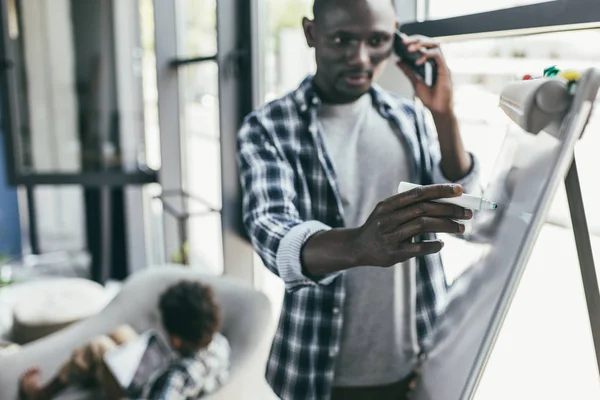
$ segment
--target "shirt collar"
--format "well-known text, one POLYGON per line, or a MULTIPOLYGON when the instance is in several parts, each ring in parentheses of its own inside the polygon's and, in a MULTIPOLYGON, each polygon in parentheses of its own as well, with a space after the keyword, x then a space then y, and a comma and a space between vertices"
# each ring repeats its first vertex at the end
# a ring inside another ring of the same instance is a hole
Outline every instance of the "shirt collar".
MULTIPOLYGON (((302 114, 307 113, 313 109, 317 109, 321 104, 322 102, 315 90, 313 86, 313 75, 308 75, 294 92, 293 97, 299 109, 302 114)), ((370 90, 374 107, 376 107, 382 115, 387 116, 392 109, 393 99, 390 95, 377 84, 373 84, 370 90)))

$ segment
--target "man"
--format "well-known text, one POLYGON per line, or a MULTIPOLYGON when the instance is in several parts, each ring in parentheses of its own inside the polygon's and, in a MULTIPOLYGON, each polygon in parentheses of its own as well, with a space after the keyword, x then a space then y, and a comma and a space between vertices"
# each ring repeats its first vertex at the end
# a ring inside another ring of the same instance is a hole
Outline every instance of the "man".
POLYGON ((112 399, 128 397, 161 400, 194 399, 217 390, 228 379, 230 347, 227 339, 218 333, 221 318, 220 311, 211 288, 197 282, 183 281, 170 287, 160 296, 159 307, 163 325, 176 356, 164 371, 159 371, 158 377, 147 382, 141 393, 126 393, 116 382, 104 364, 103 357, 106 352, 139 337, 129 325, 121 326, 109 335, 99 336, 80 348, 75 350, 70 360, 65 363, 55 378, 45 386, 41 385, 39 368, 33 367, 25 373, 20 384, 20 400, 48 400, 54 398, 70 385, 78 385, 90 387, 100 386, 107 398, 112 399))
POLYGON ((238 136, 238 155, 244 198, 244 222, 253 244, 267 267, 285 281, 286 291, 279 324, 267 366, 267 379, 276 394, 283 399, 405 399, 414 373, 432 341, 434 322, 444 310, 447 287, 438 253, 444 245, 431 234, 438 232, 461 234, 465 227, 454 220, 471 219, 472 211, 429 201, 433 199, 456 196, 475 187, 478 163, 464 150, 453 109, 451 76, 437 45, 424 37, 405 38, 410 51, 424 49, 423 59, 434 59, 440 67, 436 86, 428 89, 402 61, 398 64, 414 85, 416 94, 431 112, 437 129, 437 138, 423 122, 423 114, 413 102, 382 90, 372 82, 378 77, 392 53, 393 35, 397 27, 392 0, 315 0, 313 20, 302 20, 307 43, 315 49, 317 71, 294 91, 247 116, 238 136), (428 184, 424 188, 396 195, 400 180, 428 184))

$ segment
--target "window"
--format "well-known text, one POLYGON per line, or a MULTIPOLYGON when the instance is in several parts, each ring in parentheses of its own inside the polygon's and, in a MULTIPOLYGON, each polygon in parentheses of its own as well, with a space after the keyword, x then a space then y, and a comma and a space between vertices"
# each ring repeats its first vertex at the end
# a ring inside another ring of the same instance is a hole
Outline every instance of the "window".
MULTIPOLYGON (((559 68, 580 70, 600 66, 600 50, 589 50, 584 44, 587 40, 596 41, 600 38, 600 29, 585 31, 563 32, 530 36, 475 40, 442 44, 444 55, 452 72, 455 95, 455 110, 461 126, 461 132, 467 149, 477 155, 481 163, 484 182, 491 172, 503 141, 512 123, 498 107, 498 99, 501 91, 508 83, 520 79, 526 74, 541 75, 546 67, 556 64, 559 68)), ((600 203, 600 190, 595 183, 596 160, 595 149, 600 148, 600 137, 592 134, 600 124, 600 119, 596 114, 592 117, 586 133, 576 148, 576 154, 588 220, 592 234, 600 237, 600 211, 592 205, 600 203)), ((564 240, 572 240, 570 216, 565 191, 561 188, 554 200, 548 218, 548 223, 564 228, 564 240)), ((458 274, 469 264, 458 253, 465 245, 447 237, 456 247, 455 253, 446 248, 445 254, 451 261, 446 264, 453 266, 452 277, 458 274)), ((600 247, 596 246, 595 251, 600 255, 600 247)))
POLYGON ((488 0, 484 1, 472 0, 458 0, 454 1, 440 0, 424 0, 428 19, 437 19, 448 18, 463 15, 472 14, 501 9, 533 4, 549 2, 548 0, 488 0))
MULTIPOLYGON (((490 140, 499 145, 511 123, 497 106, 499 95, 504 86, 510 82, 520 79, 526 74, 541 75, 548 66, 556 65, 560 68, 582 70, 593 67, 600 67, 600 49, 589 49, 585 44, 600 40, 600 30, 588 30, 586 31, 562 32, 532 36, 475 40, 464 42, 443 44, 443 51, 452 73, 455 87, 456 111, 460 121, 466 146, 480 156, 484 173, 490 171, 495 160, 497 146, 490 146, 490 140)), ((595 184, 594 170, 597 170, 595 150, 600 147, 600 137, 593 134, 585 134, 577 147, 576 152, 586 204, 590 205, 586 211, 592 226, 592 233, 600 237, 600 212, 591 205, 600 203, 600 191, 595 184)), ((565 226, 569 225, 569 217, 566 199, 562 196, 558 196, 549 216, 549 222, 565 226)), ((600 119, 596 114, 591 120, 586 132, 594 132, 600 124, 600 119)))
POLYGON ((137 120, 122 105, 125 76, 134 87, 141 73, 132 77, 131 70, 123 67, 128 62, 121 52, 139 33, 126 31, 122 22, 116 16, 123 16, 122 10, 100 1, 77 2, 59 1, 51 7, 45 2, 18 1, 14 18, 20 22, 18 28, 9 29, 10 49, 15 60, 14 85, 15 107, 13 116, 18 130, 11 135, 17 143, 16 166, 17 175, 28 176, 39 174, 76 174, 84 172, 113 171, 113 172, 146 170, 148 165, 145 158, 145 137, 143 129, 128 129, 127 135, 121 135, 123 120, 135 124, 137 120), (115 35, 128 35, 119 41, 113 41, 115 35))
MULTIPOLYGON (((180 74, 182 117, 182 134, 184 138, 183 156, 186 170, 186 187, 190 194, 206 202, 213 208, 221 209, 221 151, 219 139, 219 108, 218 85, 218 68, 215 62, 206 62, 180 68, 180 74)), ((190 265, 203 265, 205 260, 217 273, 223 270, 223 255, 221 223, 220 214, 213 213, 204 215, 191 216, 189 220, 190 265)))
POLYGON ((158 98, 156 74, 156 59, 154 37, 154 16, 152 0, 140 0, 139 6, 140 18, 140 32, 141 38, 142 60, 143 95, 144 107, 144 125, 146 133, 146 150, 148 166, 155 170, 159 170, 161 165, 160 144, 158 114, 158 98))
MULTIPOLYGON (((217 210, 221 208, 221 154, 219 128, 219 98, 218 87, 219 69, 216 61, 207 61, 179 67, 179 79, 181 114, 182 154, 184 166, 185 187, 191 195, 204 201, 217 210)), ((216 7, 216 0, 177 0, 178 40, 178 58, 186 58, 214 56, 217 52, 216 7)), ((189 261, 191 265, 209 265, 211 272, 220 273, 223 269, 223 256, 222 235, 220 213, 210 213, 203 215, 191 215, 188 221, 189 243, 189 261)), ((192 212, 202 210, 193 200, 190 204, 192 212)))
POLYGON ((85 216, 94 214, 92 197, 85 195, 79 184, 104 185, 108 180, 117 181, 120 186, 135 182, 138 177, 148 183, 155 180, 154 168, 161 164, 154 156, 150 164, 147 159, 146 138, 142 120, 144 114, 141 91, 144 69, 140 67, 139 29, 135 5, 97 1, 78 2, 66 1, 55 2, 12 0, 3 4, 9 15, 9 23, 6 29, 6 53, 1 56, 14 61, 14 68, 5 71, 10 83, 3 93, 12 100, 3 102, 5 115, 10 116, 11 127, 5 133, 10 155, 9 174, 15 184, 41 185, 31 189, 33 200, 29 205, 29 210, 38 212, 32 223, 31 239, 34 252, 48 252, 62 250, 79 250, 92 245, 84 237, 98 226, 85 216), (70 186, 51 186, 66 183, 70 186))
POLYGON ((265 18, 268 26, 268 30, 264 46, 264 71, 258 72, 263 74, 265 85, 265 101, 272 100, 295 88, 307 74, 315 72, 315 65, 313 52, 306 44, 301 23, 303 16, 312 17, 312 0, 269 0, 265 18))
POLYGON ((177 52, 180 58, 214 55, 217 51, 216 20, 216 12, 217 0, 175 0, 177 12, 178 46, 177 52))

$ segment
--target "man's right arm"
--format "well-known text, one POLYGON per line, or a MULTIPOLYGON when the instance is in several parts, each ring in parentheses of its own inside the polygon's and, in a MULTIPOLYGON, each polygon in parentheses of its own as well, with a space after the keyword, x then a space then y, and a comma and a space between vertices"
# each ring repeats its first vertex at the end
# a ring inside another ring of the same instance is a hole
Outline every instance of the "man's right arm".
POLYGON ((359 228, 334 230, 317 234, 307 241, 302 251, 302 262, 306 273, 317 278, 330 273, 359 266, 371 266, 388 267, 409 259, 439 252, 444 244, 440 241, 421 242, 415 243, 412 239, 426 233, 440 233, 463 234, 465 225, 453 221, 471 219, 472 211, 454 205, 435 203, 430 200, 459 196, 462 192, 462 187, 457 185, 429 185, 396 195, 380 202, 363 225, 359 228))
POLYGON ((307 286, 330 283, 336 278, 337 274, 322 277, 318 280, 312 279, 302 270, 301 253, 307 240, 318 233, 330 230, 330 227, 318 221, 306 221, 302 219, 294 201, 297 195, 295 189, 295 172, 276 144, 268 136, 263 126, 253 117, 249 117, 239 131, 237 155, 243 195, 243 222, 254 247, 266 266, 283 280, 288 291, 295 291, 307 286))
POLYGON ((447 204, 434 203, 429 201, 438 198, 459 196, 462 192, 462 187, 454 185, 436 185, 420 188, 391 197, 380 203, 363 226, 353 229, 333 229, 318 221, 303 221, 295 205, 294 170, 266 134, 263 127, 251 117, 241 129, 238 136, 238 158, 243 194, 243 207, 244 223, 255 248, 268 268, 283 279, 287 290, 293 291, 307 286, 331 283, 343 270, 363 265, 387 267, 414 257, 438 252, 442 246, 441 241, 413 243, 413 238, 424 233, 463 233, 464 227, 451 219, 468 219, 472 215, 463 208, 447 204))

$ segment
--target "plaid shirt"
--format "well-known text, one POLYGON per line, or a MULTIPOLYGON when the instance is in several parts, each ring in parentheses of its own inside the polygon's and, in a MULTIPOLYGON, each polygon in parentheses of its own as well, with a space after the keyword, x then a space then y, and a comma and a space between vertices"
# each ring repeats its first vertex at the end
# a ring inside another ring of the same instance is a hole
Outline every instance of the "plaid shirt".
POLYGON ((227 381, 229 374, 229 367, 230 347, 226 338, 220 334, 216 334, 208 348, 200 351, 191 357, 183 357, 175 359, 167 369, 147 388, 147 392, 141 397, 146 399, 161 400, 193 400, 216 391, 227 381))
MULTIPOLYGON (((285 282, 286 291, 278 328, 273 341, 267 367, 267 379, 275 393, 283 399, 329 399, 333 379, 335 357, 339 350, 345 294, 344 273, 338 272, 314 281, 303 275, 300 260, 301 248, 310 236, 320 231, 344 226, 343 209, 334 169, 325 148, 317 123, 317 111, 321 102, 312 86, 312 77, 307 77, 296 90, 254 112, 247 117, 238 135, 238 161, 242 183, 244 223, 254 247, 267 267, 285 282)), ((371 90, 374 107, 402 133, 410 150, 412 182, 429 183, 447 183, 439 166, 440 155, 437 139, 424 122, 424 113, 416 108, 414 103, 387 92, 374 85, 371 90)), ((430 342, 435 320, 444 310, 447 294, 446 282, 439 254, 419 259, 417 271, 416 305, 416 321, 419 343, 423 348, 430 342)), ((477 164, 474 159, 473 171, 460 182, 467 189, 476 178, 477 164)))

